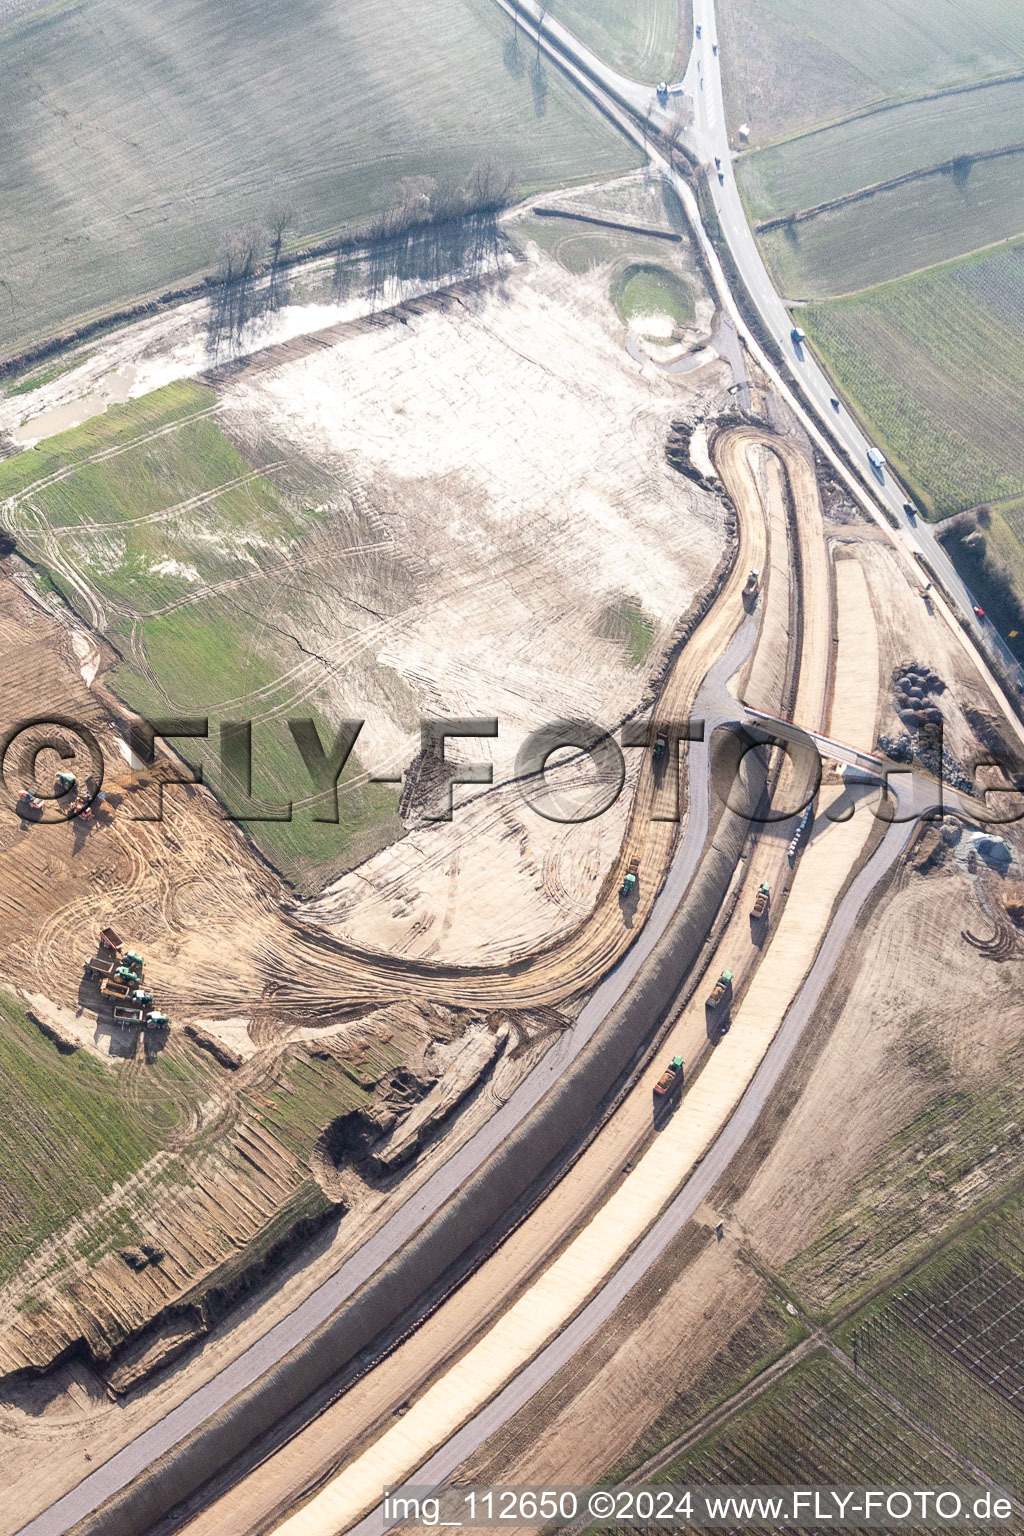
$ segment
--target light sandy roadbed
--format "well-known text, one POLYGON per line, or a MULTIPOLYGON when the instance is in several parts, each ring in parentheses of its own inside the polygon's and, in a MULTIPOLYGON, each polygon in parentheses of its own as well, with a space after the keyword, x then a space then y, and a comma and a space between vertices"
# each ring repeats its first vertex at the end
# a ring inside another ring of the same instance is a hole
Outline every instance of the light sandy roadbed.
MULTIPOLYGON (((404 1416, 302 1509, 278 1526, 278 1536, 335 1536, 377 1503, 383 1487, 401 1482, 519 1371, 574 1315, 603 1280, 611 1274, 673 1196, 687 1174, 716 1138, 742 1097, 812 963, 840 893, 863 852, 874 823, 863 813, 833 824, 827 811, 846 792, 840 787, 827 792, 775 937, 739 1008, 731 1031, 685 1098, 681 1110, 652 1145, 629 1178, 547 1270, 498 1321, 404 1416)), ((854 561, 842 561, 837 574, 839 605, 839 650, 832 724, 855 740, 873 740, 878 691, 878 652, 872 612, 863 572, 854 561)))

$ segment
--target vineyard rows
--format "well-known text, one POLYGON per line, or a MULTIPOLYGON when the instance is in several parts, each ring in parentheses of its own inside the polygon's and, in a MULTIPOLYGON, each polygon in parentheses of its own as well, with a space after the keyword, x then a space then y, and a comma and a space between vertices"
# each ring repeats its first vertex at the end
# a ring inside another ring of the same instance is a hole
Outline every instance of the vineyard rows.
POLYGON ((833 1358, 821 1352, 786 1375, 780 1383, 666 1471, 665 1477, 695 1485, 884 1485, 919 1479, 948 1479, 949 1466, 939 1451, 897 1418, 833 1358))
POLYGON ((1008 499, 1024 492, 1024 420, 1018 406, 1024 384, 1024 355, 1015 340, 1024 322, 1024 248, 1016 243, 995 253, 888 284, 846 300, 810 306, 803 311, 805 327, 893 460, 904 468, 941 517, 986 501, 1008 499))

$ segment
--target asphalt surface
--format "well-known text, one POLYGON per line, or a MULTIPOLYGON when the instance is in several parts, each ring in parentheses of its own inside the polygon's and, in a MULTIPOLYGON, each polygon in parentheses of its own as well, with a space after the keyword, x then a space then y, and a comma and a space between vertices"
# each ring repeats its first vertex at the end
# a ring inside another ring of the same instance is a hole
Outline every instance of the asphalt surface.
MULTIPOLYGON (((638 940, 598 987, 579 1017, 495 1115, 308 1298, 214 1377, 18 1531, 18 1536, 62 1536, 272 1368, 338 1309, 438 1211, 538 1103, 595 1032, 649 956, 694 877, 707 836, 710 802, 707 749, 689 748, 691 804, 684 835, 663 888, 638 940)), ((912 824, 895 823, 844 899, 803 988, 738 1109, 710 1153, 633 1254, 571 1326, 423 1469, 422 1481, 441 1480, 539 1388, 599 1326, 704 1199, 746 1137, 793 1050, 868 892, 894 861, 910 836, 912 824)), ((718 62, 711 50, 715 14, 710 0, 693 0, 704 35, 685 78, 688 89, 697 70, 694 131, 703 154, 721 154, 725 178, 720 219, 735 258, 768 327, 783 346, 792 323, 767 274, 742 210, 731 169, 718 62), (713 64, 705 69, 703 49, 713 64)), ((609 69, 550 18, 544 31, 619 102, 643 113, 671 112, 674 95, 660 108, 654 91, 609 69)), ((754 628, 747 622, 711 673, 693 714, 706 719, 708 741, 715 726, 737 717, 737 707, 723 687, 753 641, 754 628)), ((832 387, 811 359, 804 358, 809 399, 828 410, 832 387)), ((970 598, 941 550, 927 553, 953 594, 970 610, 970 598)), ((866 460, 867 443, 848 417, 841 425, 846 445, 866 460)), ((872 488, 902 516, 902 497, 890 483, 872 488)), ((931 538, 927 528, 904 529, 906 537, 931 538)), ((663 173, 678 181, 661 156, 651 155, 663 173)), ((579 71, 569 64, 565 72, 582 84, 579 71)), ((374 1514, 355 1529, 370 1531, 374 1514)))
MULTIPOLYGON (((899 858, 914 831, 914 822, 892 824, 878 847, 851 884, 839 906, 809 974, 740 1103, 711 1149, 640 1243, 567 1328, 414 1474, 417 1488, 438 1487, 511 1418, 607 1323, 632 1287, 642 1279, 714 1189, 753 1128, 809 1023, 836 963, 855 928, 861 908, 877 884, 899 858)), ((388 1528, 380 1505, 349 1531, 349 1536, 379 1536, 388 1528)), ((686 1113, 685 1095, 676 1113, 686 1113)), ((915 802, 924 810, 924 799, 915 802)))
POLYGON ((700 38, 695 37, 683 91, 694 107, 694 121, 686 141, 704 164, 720 163, 722 182, 713 169, 709 174, 709 187, 723 233, 737 267, 764 323, 797 375, 801 392, 827 432, 840 442, 867 480, 874 495, 897 517, 903 542, 925 557, 968 620, 975 635, 1019 679, 1019 664, 989 621, 976 618, 973 597, 927 523, 903 510, 909 498, 887 468, 876 474, 866 458, 872 444, 841 403, 838 412, 831 404, 837 389, 808 350, 791 338, 795 320, 773 285, 743 207, 736 180, 725 111, 720 50, 716 53, 717 31, 714 0, 693 0, 694 24, 702 29, 700 38))
MULTIPOLYGON (((601 103, 607 114, 635 141, 643 142, 652 163, 673 183, 686 205, 689 189, 631 121, 609 107, 606 97, 670 136, 681 105, 693 108, 693 122, 683 137, 687 146, 709 170, 708 184, 724 238, 759 316, 793 369, 804 409, 810 412, 828 438, 841 444, 873 497, 897 518, 901 541, 928 561, 985 651, 1006 668, 1018 685, 1024 687, 1024 671, 990 621, 974 615, 974 599, 927 522, 904 511, 909 498, 888 467, 877 473, 869 464, 868 451, 873 445, 841 403, 838 412, 831 404, 837 389, 806 348, 793 341, 794 317, 774 287, 747 219, 736 181, 725 110, 714 0, 693 0, 694 27, 700 26, 683 80, 671 84, 660 95, 656 85, 632 81, 609 66, 554 18, 544 15, 542 43, 569 77, 601 103)), ((536 26, 538 10, 532 0, 495 0, 507 13, 536 26)))
POLYGON ((747 657, 757 632, 753 614, 742 621, 729 646, 709 672, 695 702, 693 718, 705 720, 705 743, 688 746, 689 812, 679 848, 645 926, 629 950, 592 995, 573 1026, 562 1035, 498 1111, 461 1147, 353 1254, 315 1292, 216 1375, 19 1530, 18 1536, 62 1536, 205 1422, 299 1345, 390 1260, 486 1161, 542 1099, 599 1028, 641 969, 685 895, 698 869, 710 826, 711 794, 708 748, 714 729, 741 714, 725 684, 747 657))

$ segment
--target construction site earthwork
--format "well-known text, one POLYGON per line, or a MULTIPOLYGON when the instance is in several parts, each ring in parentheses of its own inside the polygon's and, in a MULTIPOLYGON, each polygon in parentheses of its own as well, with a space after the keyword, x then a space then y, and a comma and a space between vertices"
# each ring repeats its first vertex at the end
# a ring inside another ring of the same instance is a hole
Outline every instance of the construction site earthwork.
POLYGON ((71 350, 58 374, 0 398, 0 640, 4 750, 0 850, 0 1393, 1 1531, 301 1535, 373 1528, 383 1488, 411 1480, 522 1484, 664 1476, 755 1483, 925 1475, 1012 1485, 1024 1419, 1002 1376, 921 1317, 954 1317, 964 1287, 999 1320, 1024 1304, 1024 1228, 1020 1214, 1024 841, 1004 772, 1024 751, 1018 710, 863 485, 829 461, 740 329, 678 199, 655 168, 519 200, 488 227, 485 250, 447 252, 432 274, 388 269, 371 250, 296 266, 290 294, 217 350, 204 296, 143 316, 71 350))

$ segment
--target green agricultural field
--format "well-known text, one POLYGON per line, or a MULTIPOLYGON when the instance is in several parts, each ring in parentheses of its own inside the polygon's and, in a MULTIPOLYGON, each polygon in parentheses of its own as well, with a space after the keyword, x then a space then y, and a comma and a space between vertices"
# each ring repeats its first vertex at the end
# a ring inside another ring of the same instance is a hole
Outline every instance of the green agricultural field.
POLYGON ((705 1486, 770 1485, 910 1486, 931 1487, 936 1483, 916 1479, 949 1480, 949 1461, 936 1446, 907 1426, 835 1359, 821 1351, 796 1367, 718 1430, 659 1473, 659 1481, 705 1486))
POLYGON ((813 219, 762 235, 759 243, 779 291, 798 300, 852 294, 867 287, 927 268, 998 242, 1024 231, 1024 153, 992 160, 976 162, 965 179, 953 174, 937 174, 874 194, 870 199, 820 214, 813 219))
POLYGON ((160 1145, 165 1131, 156 1117, 138 1114, 135 1106, 122 1102, 110 1073, 79 1051, 66 1057, 26 1017, 14 1000, 0 994, 0 1106, 4 1128, 0 1154, 0 1282, 6 1282, 47 1237, 135 1172, 160 1145))
POLYGON ((850 0, 844 5, 822 5, 819 0, 719 0, 720 30, 730 124, 751 121, 754 143, 764 143, 808 126, 832 121, 877 102, 917 96, 959 84, 1020 71, 1024 66, 1024 9, 1006 0, 960 0, 954 5, 929 0, 850 0))
POLYGON ((1024 80, 1011 81, 924 99, 859 116, 743 156, 738 166, 741 189, 748 209, 755 220, 781 216, 940 163, 1024 141, 1024 80))
MULTIPOLYGON (((876 1153, 871 1169, 846 1194, 828 1222, 810 1244, 787 1263, 780 1277, 806 1308, 825 1318, 852 1304, 865 1289, 912 1259, 916 1250, 949 1220, 945 1193, 971 1181, 977 1199, 996 1188, 1020 1159, 1015 1127, 1024 1083, 1024 1049, 1015 1046, 986 1077, 965 1083, 934 1048, 920 1017, 903 1026, 893 1047, 912 1054, 917 1071, 926 1075, 932 1090, 920 1111, 876 1153)), ((1012 1002, 1011 979, 1006 975, 1007 1007, 1012 1002)))
POLYGON ((606 1482, 630 1482, 630 1474, 741 1389, 806 1337, 806 1330, 799 1320, 785 1311, 778 1294, 767 1293, 759 1306, 735 1332, 721 1340, 710 1363, 695 1376, 682 1376, 673 1399, 652 1424, 644 1430, 626 1454, 604 1474, 606 1482))
POLYGON ((690 0, 638 0, 626 7, 617 0, 553 0, 548 9, 550 14, 563 23, 604 60, 635 80, 655 82, 660 79, 674 77, 677 67, 684 62, 692 31, 690 0))
POLYGON ((1014 241, 995 250, 831 303, 812 305, 797 311, 813 344, 896 468, 904 473, 926 507, 939 518, 981 503, 1007 501, 1024 495, 1024 353, 1018 343, 1024 321, 1024 242, 1014 241))
POLYGON ((688 244, 671 244, 658 238, 555 217, 538 217, 530 216, 514 223, 512 234, 522 244, 533 242, 553 256, 565 270, 577 276, 604 265, 613 265, 617 274, 633 263, 679 264, 688 275, 695 276, 688 244))
MULTIPOLYGON (((515 169, 524 188, 532 188, 620 172, 639 163, 637 153, 548 66, 518 65, 506 55, 512 25, 489 0, 442 0, 430 6, 402 0, 385 7, 368 0, 299 0, 285 7, 271 0, 226 0, 214 7, 170 0, 85 0, 48 7, 6 25, 0 100, 0 317, 0 357, 72 320, 181 283, 213 263, 225 238, 279 210, 292 210, 295 243, 355 228, 393 201, 401 178, 422 175, 461 177, 488 157, 515 169)), ((673 8, 651 0, 651 16, 673 8)))
POLYGON ((319 623, 309 605, 318 597, 344 612, 345 595, 331 585, 336 574, 343 589, 347 549, 365 545, 371 562, 371 537, 356 515, 325 525, 323 513, 279 488, 287 468, 271 454, 263 466, 251 465, 216 425, 214 392, 203 385, 182 382, 121 407, 0 464, 0 519, 70 605, 106 634, 123 658, 108 679, 123 700, 148 717, 210 717, 210 741, 180 744, 191 763, 204 762, 207 781, 225 797, 228 789, 218 771, 219 726, 226 720, 252 720, 252 801, 228 800, 263 853, 303 892, 311 892, 401 834, 395 787, 367 783, 354 753, 339 786, 339 824, 314 821, 329 808, 311 803, 316 794, 285 721, 292 716, 313 718, 326 749, 334 740, 339 707, 325 692, 331 668, 313 646, 319 623), (292 820, 283 819, 288 801, 295 804, 292 820))
POLYGON ((631 263, 617 277, 613 287, 613 296, 619 313, 624 322, 641 321, 646 317, 668 315, 680 328, 692 323, 695 316, 693 289, 660 263, 631 263))
MULTIPOLYGON (((53 1244, 16 1307, 29 1317, 52 1308, 65 1264, 85 1260, 87 1273, 72 1298, 82 1317, 94 1306, 87 1272, 116 1251, 152 1239, 161 1220, 182 1222, 204 1263, 212 1257, 217 1265, 196 1291, 229 1286, 239 1273, 264 1258, 301 1221, 319 1222, 337 1208, 309 1170, 312 1147, 333 1119, 368 1103, 374 1084, 404 1059, 400 1044, 371 1041, 355 1055, 322 1049, 315 1058, 299 1046, 241 1090, 235 1115, 216 1114, 203 1125, 212 1100, 223 1109, 224 1072, 209 1055, 176 1030, 153 1051, 139 1040, 132 1055, 102 1063, 83 1050, 61 1051, 25 1014, 14 1000, 0 993, 0 1107, 4 1129, 0 1158, 0 1284, 7 1284, 51 1239, 53 1244), (236 1200, 212 1219, 207 1198, 220 1180, 236 1200), (270 1172, 254 1158, 254 1146, 270 1148, 270 1172)), ((91 1335, 113 1348, 124 1338, 117 1313, 101 1303, 91 1335)))

